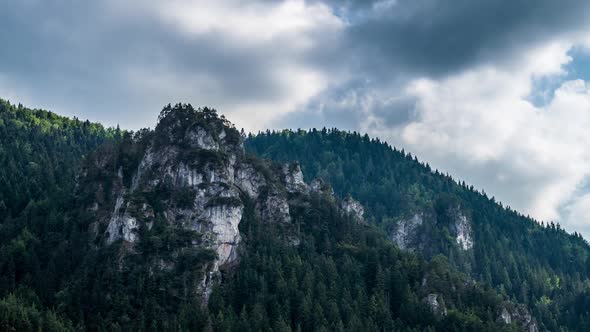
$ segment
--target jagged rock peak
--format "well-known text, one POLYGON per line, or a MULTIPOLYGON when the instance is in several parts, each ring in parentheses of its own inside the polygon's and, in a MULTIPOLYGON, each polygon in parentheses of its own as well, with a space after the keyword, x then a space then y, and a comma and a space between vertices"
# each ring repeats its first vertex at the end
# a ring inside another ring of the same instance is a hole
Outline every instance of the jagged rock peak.
MULTIPOLYGON (((187 250, 209 250, 215 255, 202 270, 204 276, 197 289, 206 302, 214 283, 220 278, 222 269, 236 265, 239 259, 237 251, 241 241, 239 226, 245 211, 246 199, 253 204, 261 222, 291 223, 289 195, 308 194, 309 190, 298 164, 275 167, 271 164, 244 154, 242 136, 231 123, 210 108, 194 109, 191 105, 178 104, 173 107, 169 105, 164 108, 159 117, 155 131, 145 130, 138 136, 124 141, 119 149, 114 149, 95 154, 81 180, 86 182, 86 191, 93 193, 85 208, 93 215, 94 222, 89 226, 93 236, 92 243, 98 246, 108 246, 119 241, 124 245, 122 255, 133 255, 143 239, 142 235, 160 222, 176 232, 188 232, 194 235, 192 242, 183 244, 170 250, 172 257, 165 258, 166 264, 154 265, 174 269, 175 257, 187 250)), ((156 263, 162 261, 163 257, 152 257, 156 263)))
POLYGON ((216 110, 208 107, 195 109, 189 104, 176 104, 175 106, 167 105, 160 113, 155 131, 156 139, 156 147, 170 145, 178 145, 182 147, 197 149, 230 151, 234 152, 243 153, 243 140, 242 136, 232 123, 227 120, 223 115, 219 116, 216 110))
POLYGON ((303 174, 299 163, 297 161, 293 163, 287 163, 283 165, 282 170, 283 175, 286 189, 289 193, 302 192, 307 192, 309 189, 308 185, 304 181, 303 174))

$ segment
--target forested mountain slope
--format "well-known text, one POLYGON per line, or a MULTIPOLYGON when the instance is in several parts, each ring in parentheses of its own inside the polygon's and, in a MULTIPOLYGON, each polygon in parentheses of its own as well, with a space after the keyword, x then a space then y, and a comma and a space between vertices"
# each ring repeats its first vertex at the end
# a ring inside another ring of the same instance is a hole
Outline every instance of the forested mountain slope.
POLYGON ((114 140, 121 133, 116 130, 105 129, 102 125, 59 116, 54 113, 12 105, 6 101, 0 100, 0 296, 0 330, 63 330, 71 326, 43 304, 54 302, 63 278, 71 269, 71 258, 63 259, 67 256, 76 257, 76 252, 66 252, 68 234, 78 232, 73 222, 65 217, 72 208, 72 195, 79 166, 83 157, 105 142, 114 140))
POLYGON ((62 118, 48 112, 3 105, 2 120, 12 135, 2 135, 2 148, 11 152, 4 157, 19 165, 40 164, 44 170, 40 173, 25 173, 21 166, 2 170, 5 179, 23 179, 2 190, 6 208, 0 223, 0 326, 2 330, 35 331, 87 330, 92 331, 164 330, 185 331, 365 331, 376 330, 415 331, 514 331, 537 328, 526 308, 481 282, 474 282, 451 265, 443 255, 428 260, 396 248, 382 230, 366 221, 353 198, 340 199, 334 196, 328 183, 304 181, 298 164, 274 163, 244 154, 241 137, 229 122, 210 109, 194 109, 189 105, 166 106, 155 129, 135 133, 106 130, 98 125, 62 118), (25 192, 22 199, 14 200, 14 192, 25 192), (34 179, 39 190, 29 192, 34 179), (28 198, 24 209, 17 203, 28 198), (35 153, 25 153, 30 145, 35 153))
POLYGON ((337 195, 341 197, 352 195, 364 205, 368 219, 389 234, 391 240, 407 250, 416 251, 428 258, 438 254, 446 256, 452 264, 476 279, 492 286, 501 293, 519 302, 527 304, 540 322, 540 328, 555 331, 562 329, 581 331, 590 329, 590 299, 588 295, 590 270, 590 249, 586 241, 578 234, 569 235, 557 225, 550 223, 544 226, 535 221, 499 204, 492 198, 432 169, 409 154, 395 149, 384 142, 354 133, 332 130, 314 130, 308 131, 293 131, 267 132, 248 137, 246 144, 247 150, 259 156, 283 162, 298 160, 307 179, 319 177, 332 184, 337 195))
POLYGON ((0 215, 17 217, 29 203, 63 196, 73 190, 77 168, 82 157, 93 151, 106 140, 113 138, 120 134, 114 129, 105 129, 102 125, 63 117, 47 111, 26 108, 21 105, 15 106, 6 101, 0 99, 0 165, 0 215))

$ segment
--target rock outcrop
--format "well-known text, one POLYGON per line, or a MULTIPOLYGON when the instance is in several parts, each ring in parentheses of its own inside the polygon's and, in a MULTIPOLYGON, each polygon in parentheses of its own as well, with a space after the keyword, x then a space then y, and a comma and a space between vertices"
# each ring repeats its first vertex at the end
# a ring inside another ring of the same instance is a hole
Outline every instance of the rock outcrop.
POLYGON ((309 187, 311 192, 313 193, 326 195, 326 196, 331 198, 334 199, 334 192, 332 187, 321 179, 315 179, 310 183, 309 187))
POLYGON ((442 298, 443 297, 438 294, 432 293, 427 295, 428 296, 423 299, 423 302, 427 304, 430 309, 436 316, 443 317, 447 315, 447 309, 442 298))
POLYGON ((473 239, 471 221, 465 212, 458 206, 454 206, 448 208, 441 212, 427 210, 416 212, 405 218, 401 218, 390 228, 389 232, 391 240, 401 249, 412 251, 419 251, 427 248, 433 237, 438 235, 432 235, 433 230, 439 230, 446 229, 450 235, 454 238, 454 242, 461 251, 467 251, 473 248, 473 239))
POLYGON ((420 245, 419 241, 420 235, 419 230, 424 221, 424 215, 421 213, 416 213, 409 218, 400 219, 396 225, 392 229, 390 233, 391 239, 400 249, 409 250, 411 251, 415 249, 420 245))
POLYGON ((284 179, 285 185, 286 190, 290 193, 302 192, 306 192, 309 190, 309 186, 304 182, 303 174, 300 167, 299 163, 295 162, 295 163, 283 165, 282 171, 284 179))
POLYGON ((364 222, 364 208, 361 203, 349 196, 342 200, 340 206, 342 210, 345 214, 350 216, 359 222, 364 222))
MULTIPOLYGON (((206 249, 214 252, 214 259, 204 267, 202 279, 197 290, 207 300, 213 285, 226 267, 231 267, 239 262, 238 250, 241 240, 239 225, 244 214, 246 203, 253 205, 262 223, 290 224, 291 220, 289 198, 310 193, 310 186, 304 182, 300 166, 296 163, 273 167, 266 163, 246 156, 243 149, 242 137, 231 124, 210 110, 195 110, 186 105, 179 108, 164 110, 157 128, 142 138, 130 143, 130 150, 139 149, 137 165, 126 169, 119 167, 115 176, 102 175, 94 178, 92 172, 105 172, 118 161, 119 156, 97 155, 94 161, 94 171, 85 171, 83 181, 94 182, 97 193, 86 209, 96 221, 89 227, 94 235, 92 243, 99 247, 123 242, 124 255, 133 254, 138 242, 142 241, 141 228, 151 230, 156 220, 161 220, 174 229, 195 233, 189 245, 197 249, 206 249)), ((362 217, 363 207, 351 198, 344 201, 341 208, 347 213, 362 217)), ((180 255, 185 248, 178 248, 166 260, 158 257, 156 265, 168 269, 174 268, 176 256, 180 255)), ((312 190, 328 190, 329 186, 319 182, 312 186, 312 190)), ((299 239, 295 237, 285 240, 297 246, 299 239)))
POLYGON ((451 229, 451 234, 454 234, 457 244, 464 250, 470 250, 473 246, 472 231, 471 224, 467 216, 461 211, 460 207, 457 207, 454 211, 450 211, 450 217, 455 221, 450 225, 451 229))
POLYGON ((517 305, 509 302, 505 302, 502 306, 502 308, 498 316, 497 321, 506 324, 510 324, 515 323, 525 331, 530 332, 538 332, 538 326, 536 321, 525 306, 521 304, 517 305))

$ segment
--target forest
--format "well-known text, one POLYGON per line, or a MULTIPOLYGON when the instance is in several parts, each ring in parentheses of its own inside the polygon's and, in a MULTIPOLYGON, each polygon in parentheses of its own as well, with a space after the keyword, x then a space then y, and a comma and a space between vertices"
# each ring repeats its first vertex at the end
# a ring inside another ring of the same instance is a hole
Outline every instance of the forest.
MULTIPOLYGON (((288 196, 293 224, 263 222, 247 194, 239 198, 246 203, 239 228, 242 237, 238 265, 223 272, 223 277, 206 302, 186 291, 202 275, 202 266, 212 259, 211 252, 202 247, 181 257, 170 254, 176 249, 190 248, 194 234, 177 228, 155 209, 152 228, 139 227, 139 244, 130 255, 120 256, 126 245, 122 240, 105 247, 94 244, 90 234, 91 219, 81 202, 96 190, 79 180, 82 169, 101 178, 116 177, 117 169, 135 170, 150 141, 168 144, 162 130, 125 131, 0 101, 0 329, 10 331, 466 331, 519 331, 525 328, 516 321, 507 324, 498 318, 504 310, 529 312, 540 331, 590 331, 590 246, 579 234, 568 234, 557 223, 542 224, 496 202, 493 197, 435 170, 408 153, 365 135, 334 129, 264 132, 243 137, 247 156, 268 169, 289 161, 299 161, 307 183, 319 178, 334 190, 335 199, 329 192, 288 196), (442 229, 431 229, 425 252, 402 251, 390 240, 389 229, 398 219, 418 211, 444 209, 454 203, 467 208, 473 224, 474 247, 466 252, 459 249, 442 229), (339 213, 335 200, 352 196, 365 207, 365 223, 339 213), (175 269, 160 269, 150 263, 156 256, 175 261, 175 269), (434 310, 427 300, 431 294, 436 294, 440 310, 434 310), (98 155, 109 159, 108 167, 95 162, 98 155), (295 234, 300 241, 296 246, 285 239, 295 234)), ((213 110, 178 104, 164 108, 159 120, 161 129, 175 114, 231 125, 213 110)), ((214 154, 186 154, 192 158, 218 158, 214 154)), ((165 193, 154 192, 150 199, 157 203, 165 193)))
POLYGON ((468 208, 472 216, 474 231, 474 249, 467 256, 444 240, 445 234, 433 234, 427 256, 442 254, 459 270, 492 287, 502 294, 532 309, 535 317, 540 320, 542 329, 557 331, 566 327, 572 330, 584 330, 589 328, 590 297, 588 292, 590 269, 590 247, 580 234, 569 234, 554 222, 540 223, 505 206, 486 194, 430 167, 427 163, 419 162, 415 156, 380 141, 358 133, 325 128, 320 130, 309 130, 264 132, 249 136, 246 142, 247 149, 257 155, 279 161, 297 160, 301 165, 304 175, 310 179, 320 177, 332 184, 336 193, 341 196, 351 195, 361 201, 373 223, 386 232, 390 223, 399 217, 414 211, 436 207, 437 203, 450 197, 468 208))

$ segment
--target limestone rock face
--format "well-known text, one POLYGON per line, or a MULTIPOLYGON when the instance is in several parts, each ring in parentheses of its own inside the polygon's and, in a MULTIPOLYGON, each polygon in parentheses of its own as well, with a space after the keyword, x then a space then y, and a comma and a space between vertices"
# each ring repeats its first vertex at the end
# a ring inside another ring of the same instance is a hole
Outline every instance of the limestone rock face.
POLYGON ((253 166, 247 163, 243 163, 238 168, 235 173, 235 181, 236 185, 253 199, 257 199, 260 193, 260 189, 266 187, 266 180, 260 173, 255 170, 253 166))
POLYGON ((538 332, 538 326, 536 321, 525 306, 521 304, 517 305, 509 302, 505 302, 498 316, 497 321, 506 324, 510 324, 515 323, 519 326, 525 331, 530 332, 538 332))
POLYGON ((285 185, 286 190, 290 193, 301 192, 305 192, 309 190, 308 185, 304 181, 303 174, 300 165, 296 162, 297 163, 283 165, 282 171, 284 179, 285 185))
POLYGON ((361 203, 352 198, 352 197, 349 196, 347 197, 341 201, 341 208, 345 214, 349 215, 356 219, 356 220, 360 222, 364 222, 364 208, 361 203))
MULTIPOLYGON (((191 248, 183 247, 169 249, 173 251, 166 259, 154 256, 153 267, 172 271, 176 263, 175 258, 187 250, 199 249, 209 250, 214 253, 212 261, 203 268, 202 279, 194 291, 202 295, 206 302, 213 286, 222 276, 222 271, 239 263, 238 249, 242 239, 239 228, 247 202, 253 206, 262 223, 280 223, 287 224, 291 222, 290 199, 311 193, 309 185, 305 184, 299 163, 275 167, 245 155, 241 136, 226 120, 211 113, 181 110, 164 114, 155 130, 149 133, 145 140, 132 143, 130 150, 139 150, 136 166, 120 168, 113 174, 93 176, 93 172, 108 173, 119 157, 102 155, 96 156, 93 164, 94 170, 85 169, 81 180, 93 184, 97 192, 94 199, 84 209, 93 215, 95 222, 89 226, 94 237, 90 242, 98 248, 123 242, 121 255, 132 255, 142 239, 142 228, 149 230, 158 222, 165 222, 168 227, 193 234, 189 239, 191 248)), ((363 210, 361 205, 351 199, 342 205, 346 212, 362 217, 363 210)), ((300 240, 295 237, 284 240, 293 245, 298 245, 300 240)), ((317 185, 318 190, 331 191, 330 187, 322 183, 317 185)))
POLYGON ((315 192, 318 192, 322 191, 324 185, 322 180, 320 179, 315 179, 311 182, 310 187, 310 189, 315 192))
POLYGON ((458 208, 454 218, 455 222, 451 224, 451 232, 455 234, 457 244, 464 250, 468 250, 472 248, 473 244, 471 224, 466 215, 461 212, 458 208))
POLYGON ((330 198, 334 199, 334 192, 332 187, 321 179, 315 179, 310 183, 309 188, 311 193, 321 194, 325 195, 330 198))
MULTIPOLYGON (((217 141, 212 134, 205 129, 198 125, 196 125, 187 131, 186 138, 191 148, 203 149, 208 150, 219 150, 219 145, 217 141)), ((222 132, 225 136, 225 131, 218 133, 218 138, 221 139, 223 138, 221 134, 222 132)))
POLYGON ((164 192, 158 202, 162 215, 168 223, 174 227, 193 231, 198 234, 199 241, 194 241, 194 246, 214 250, 216 258, 208 269, 206 281, 203 285, 202 291, 207 298, 212 284, 221 267, 236 263, 238 258, 237 249, 241 239, 238 226, 242 218, 244 205, 240 197, 241 192, 256 197, 262 182, 252 167, 242 162, 243 152, 241 145, 226 142, 228 128, 210 122, 208 130, 202 125, 193 125, 184 130, 181 122, 165 128, 160 128, 155 131, 167 139, 164 144, 154 139, 149 143, 133 176, 130 186, 125 186, 122 176, 118 176, 114 186, 116 198, 114 207, 108 218, 108 223, 103 235, 107 246, 120 240, 132 246, 140 240, 138 232, 141 222, 151 227, 154 215, 153 208, 147 201, 147 197, 164 192))
POLYGON ((280 222, 287 223, 291 221, 288 201, 286 197, 277 192, 270 192, 264 200, 258 203, 257 206, 263 221, 276 222, 280 222))
POLYGON ((511 315, 506 308, 503 308, 500 315, 498 319, 504 323, 506 324, 510 324, 512 323, 512 319, 511 315))
POLYGON ((390 235, 393 242, 401 249, 413 251, 419 244, 419 239, 420 235, 418 231, 420 227, 424 221, 424 215, 421 213, 417 213, 409 218, 399 220, 396 226, 391 230, 390 235))
POLYGON ((137 220, 124 211, 122 207, 124 201, 122 196, 119 196, 116 201, 114 210, 106 232, 107 232, 107 243, 109 244, 119 239, 121 239, 133 243, 137 241, 137 236, 136 231, 138 227, 137 220))
POLYGON ((391 240, 401 249, 413 251, 420 250, 427 248, 432 239, 432 236, 438 236, 432 234, 432 229, 439 229, 446 228, 449 234, 454 238, 454 242, 460 250, 465 251, 472 249, 474 244, 473 239, 471 221, 465 212, 458 206, 454 206, 441 212, 430 211, 426 210, 413 213, 409 217, 401 218, 393 225, 389 231, 391 240))
POLYGON ((442 300, 442 296, 438 294, 432 293, 427 295, 427 297, 423 299, 423 302, 427 304, 430 309, 435 315, 443 317, 447 315, 447 310, 446 306, 442 300))

